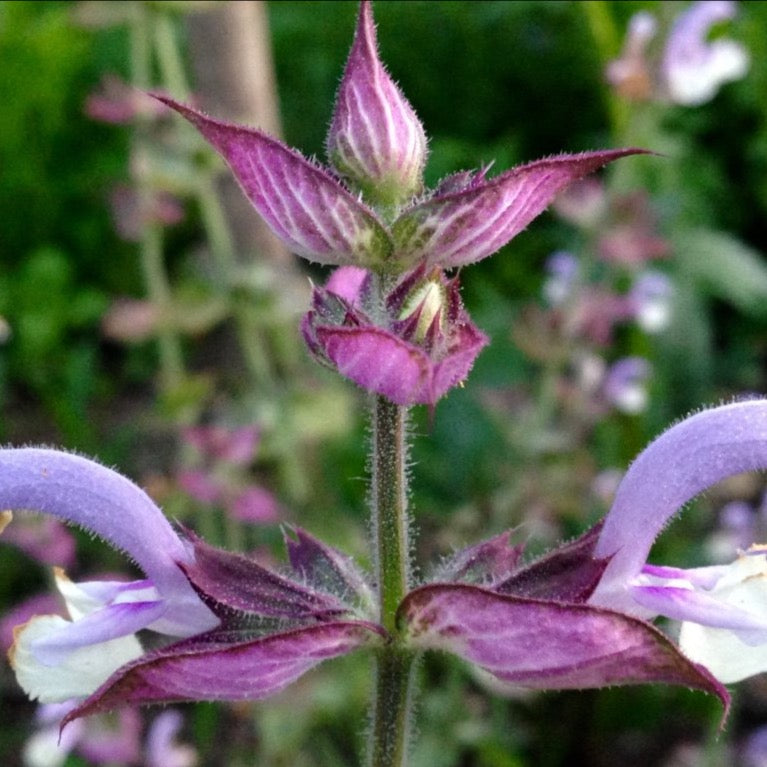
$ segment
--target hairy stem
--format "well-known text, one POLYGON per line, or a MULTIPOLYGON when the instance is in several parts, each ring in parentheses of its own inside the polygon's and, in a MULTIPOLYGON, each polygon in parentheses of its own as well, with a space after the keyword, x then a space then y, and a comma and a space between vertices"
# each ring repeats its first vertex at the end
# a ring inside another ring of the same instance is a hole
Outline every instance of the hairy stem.
POLYGON ((408 536, 406 463, 407 459, 407 409, 393 403, 381 396, 376 396, 373 408, 372 461, 372 485, 371 496, 376 554, 377 579, 379 591, 379 620, 392 636, 392 643, 380 649, 376 658, 374 695, 368 757, 368 767, 403 767, 406 763, 409 713, 412 694, 413 654, 399 645, 396 621, 397 608, 408 591, 410 570, 408 536))
POLYGON ((409 727, 414 671, 414 654, 400 648, 390 646, 380 650, 376 658, 376 681, 373 716, 370 737, 369 767, 403 767, 407 764, 409 727))
POLYGON ((406 431, 407 409, 393 403, 384 397, 376 396, 373 417, 372 501, 376 550, 377 578, 380 595, 380 622, 390 633, 396 633, 395 619, 397 607, 407 592, 409 573, 406 467, 406 431))

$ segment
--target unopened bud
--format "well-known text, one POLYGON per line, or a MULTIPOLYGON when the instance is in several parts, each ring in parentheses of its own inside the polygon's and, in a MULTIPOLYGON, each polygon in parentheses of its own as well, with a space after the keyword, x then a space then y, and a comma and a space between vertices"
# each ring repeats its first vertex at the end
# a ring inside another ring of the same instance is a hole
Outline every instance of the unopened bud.
POLYGON ((326 145, 329 162, 334 169, 362 191, 364 197, 374 206, 397 207, 422 191, 423 184, 422 174, 427 152, 427 144, 423 126, 409 103, 386 71, 378 56, 375 29, 369 2, 362 2, 355 38, 338 94, 326 145))
POLYGON ((412 339, 416 342, 424 342, 436 320, 438 329, 442 322, 442 313, 445 306, 445 288, 437 282, 427 281, 411 294, 405 302, 399 315, 398 319, 402 321, 412 319, 415 323, 412 339))

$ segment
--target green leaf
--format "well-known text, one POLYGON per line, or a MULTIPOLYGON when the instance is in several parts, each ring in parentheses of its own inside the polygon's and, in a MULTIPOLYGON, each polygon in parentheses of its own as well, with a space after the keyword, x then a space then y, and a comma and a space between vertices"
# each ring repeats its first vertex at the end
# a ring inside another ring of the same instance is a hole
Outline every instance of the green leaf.
POLYGON ((683 231, 674 238, 678 257, 684 264, 686 273, 694 278, 708 293, 729 303, 746 313, 759 316, 767 314, 767 260, 764 255, 746 245, 734 237, 723 232, 701 229, 683 231))

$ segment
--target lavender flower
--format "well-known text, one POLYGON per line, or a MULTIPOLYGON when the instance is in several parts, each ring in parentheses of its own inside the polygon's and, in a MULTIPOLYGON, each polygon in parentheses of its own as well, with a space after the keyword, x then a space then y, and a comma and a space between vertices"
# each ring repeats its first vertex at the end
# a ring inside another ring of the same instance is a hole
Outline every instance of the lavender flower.
POLYGON ((635 14, 630 21, 623 51, 620 58, 610 63, 607 70, 607 79, 623 97, 633 100, 661 99, 686 106, 698 106, 710 101, 724 84, 743 78, 749 69, 749 54, 740 43, 727 39, 706 40, 711 29, 716 23, 733 19, 737 12, 737 4, 729 0, 697 0, 677 17, 666 40, 661 60, 656 62, 648 52, 649 45, 657 33, 657 20, 646 10, 635 14))
POLYGON ((197 763, 197 752, 190 746, 178 743, 176 739, 183 725, 182 715, 177 710, 167 710, 155 717, 147 734, 145 747, 146 757, 146 767, 194 767, 197 763))
POLYGON ((140 489, 115 472, 78 456, 45 449, 0 450, 0 506, 41 512, 77 524, 102 537, 131 556, 149 577, 130 583, 95 581, 75 585, 58 570, 56 579, 72 620, 50 615, 34 617, 18 631, 9 655, 21 686, 32 697, 47 703, 86 698, 66 719, 133 702, 212 699, 254 699, 273 694, 325 658, 345 653, 380 639, 381 628, 355 615, 355 605, 370 603, 364 582, 348 559, 302 532, 288 543, 292 562, 301 579, 311 570, 334 583, 342 593, 339 597, 269 572, 248 558, 214 549, 190 535, 177 536, 159 510, 140 489), (135 633, 141 630, 154 632, 156 649, 145 653, 135 633))
POLYGON ((638 275, 631 288, 629 299, 633 306, 637 323, 641 329, 648 333, 658 333, 667 327, 671 319, 674 288, 669 278, 660 272, 649 270, 638 275))
POLYGON ((603 393, 608 402, 621 412, 632 415, 642 412, 646 408, 648 397, 646 382, 650 374, 650 365, 646 359, 638 357, 627 357, 612 363, 603 383, 603 393))
POLYGON ((543 286, 543 293, 548 305, 555 307, 565 303, 571 295, 578 275, 578 261, 575 255, 566 251, 557 251, 547 259, 546 266, 547 277, 543 286))
POLYGON ((25 767, 62 767, 70 753, 76 753, 94 765, 133 765, 141 763, 149 767, 193 767, 197 762, 197 752, 190 746, 177 743, 175 739, 184 723, 178 710, 166 710, 153 719, 146 734, 144 749, 145 761, 141 757, 141 719, 137 710, 129 707, 121 709, 115 717, 102 715, 75 721, 61 731, 61 720, 77 706, 76 700, 63 703, 41 705, 35 716, 36 729, 24 745, 23 756, 25 767))
POLYGON ((683 504, 709 486, 733 474, 764 467, 767 460, 767 400, 753 400, 704 411, 675 425, 647 448, 632 465, 620 485, 594 551, 595 556, 610 558, 604 573, 589 603, 646 617, 660 614, 681 621, 680 646, 687 656, 706 667, 722 682, 734 682, 767 669, 767 617, 764 613, 767 560, 764 547, 754 546, 728 566, 715 566, 687 570, 645 564, 654 538, 683 504))
POLYGON ((433 405, 449 388, 464 380, 486 338, 472 325, 460 302, 457 281, 447 279, 441 271, 477 262, 500 249, 537 217, 568 184, 621 157, 641 151, 628 149, 558 156, 517 167, 488 180, 487 169, 453 174, 432 190, 422 194, 422 172, 426 157, 426 136, 414 111, 386 72, 378 57, 371 5, 362 0, 355 39, 339 91, 327 141, 330 168, 323 168, 260 131, 217 121, 161 95, 159 99, 188 119, 226 160, 252 204, 275 233, 295 254, 324 264, 367 269, 371 277, 366 294, 361 284, 356 298, 362 306, 348 308, 330 288, 316 288, 313 307, 304 324, 304 335, 314 355, 361 386, 403 405, 421 403, 433 405), (396 372, 403 369, 405 381, 399 384, 396 372))
POLYGON ((9 526, 4 536, 4 541, 13 544, 29 556, 43 564, 59 566, 65 568, 70 567, 74 562, 75 550, 75 542, 72 536, 61 523, 49 518, 26 517, 9 526))
MULTIPOLYGON (((566 688, 656 682, 683 684, 712 692, 727 702, 727 693, 716 680, 733 681, 765 669, 767 619, 762 615, 765 549, 754 548, 730 566, 687 570, 645 564, 652 541, 670 516, 691 497, 727 475, 767 465, 767 401, 757 400, 703 411, 670 429, 640 455, 623 479, 605 522, 532 563, 521 563, 521 547, 509 545, 508 533, 459 553, 441 567, 437 580, 418 587, 405 596, 398 609, 399 642, 414 650, 445 649, 484 669, 500 682, 534 688, 566 688), (684 655, 645 619, 660 614, 683 621, 680 643, 684 655), (531 655, 530 646, 546 649, 531 655)), ((391 639, 371 613, 374 589, 348 558, 300 530, 286 540, 294 578, 277 575, 246 557, 218 550, 189 534, 179 539, 144 494, 117 474, 79 457, 43 450, 0 450, 0 506, 38 510, 87 526, 130 553, 152 579, 134 584, 71 584, 58 576, 74 622, 46 617, 33 619, 19 632, 12 656, 20 682, 30 694, 48 700, 75 695, 85 699, 68 719, 124 704, 197 699, 257 699, 275 693, 323 659, 391 639), (145 653, 130 633, 144 627, 162 633, 171 623, 188 636, 145 653), (109 664, 94 659, 112 642, 135 641, 126 658, 109 654, 109 664), (141 588, 145 601, 119 601, 111 595, 141 588)))
POLYGON ((709 102, 716 94, 722 84, 743 78, 749 68, 749 56, 744 47, 733 40, 723 39, 707 41, 707 35, 716 23, 734 18, 737 12, 736 3, 729 0, 707 0, 693 3, 684 13, 677 17, 667 41, 662 66, 666 87, 671 100, 682 105, 694 106, 709 102))

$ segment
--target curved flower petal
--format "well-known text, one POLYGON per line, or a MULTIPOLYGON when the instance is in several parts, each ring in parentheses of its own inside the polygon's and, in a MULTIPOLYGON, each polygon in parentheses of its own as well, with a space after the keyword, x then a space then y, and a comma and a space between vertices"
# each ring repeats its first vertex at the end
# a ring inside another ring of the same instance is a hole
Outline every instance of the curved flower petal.
POLYGON ((55 665, 46 665, 39 660, 35 647, 36 643, 42 642, 73 624, 58 616, 37 616, 15 631, 15 642, 9 653, 9 660, 20 685, 30 697, 44 703, 54 703, 88 695, 100 686, 117 668, 141 656, 144 650, 134 635, 127 635, 101 643, 97 647, 89 646, 76 649, 55 665))
POLYGON ((421 123, 405 97, 386 71, 378 56, 374 22, 370 1, 361 2, 354 41, 339 90, 327 141, 327 152, 330 163, 340 174, 359 184, 365 194, 381 204, 396 204, 420 192, 422 187, 422 173, 427 153, 426 137, 421 123))
POLYGON ((686 659, 663 634, 649 624, 626 615, 589 606, 510 597, 477 587, 464 585, 433 585, 419 588, 409 594, 400 607, 398 619, 406 628, 408 642, 414 647, 452 652, 488 671, 501 681, 538 689, 567 689, 661 682, 696 688, 716 695, 727 710, 729 694, 707 671, 686 659))
POLYGON ((729 566, 713 587, 701 596, 709 596, 713 603, 697 611, 689 609, 686 614, 675 616, 683 620, 679 640, 680 648, 692 659, 706 665, 717 678, 726 683, 738 681, 767 670, 767 559, 764 546, 754 546, 729 566))
POLYGON ((59 629, 34 641, 30 646, 35 655, 43 664, 52 666, 60 663, 76 649, 102 643, 127 635, 131 635, 148 626, 163 615, 167 606, 161 601, 153 602, 134 602, 110 605, 73 622, 67 622, 59 629))
POLYGON ((352 264, 363 266, 382 266, 391 251, 389 235, 372 211, 359 201, 327 172, 284 144, 257 130, 216 120, 159 94, 159 100, 171 107, 197 127, 204 137, 226 160, 250 201, 272 230, 293 252, 309 260, 331 265, 352 264))
POLYGON ((146 493, 120 474, 83 457, 54 450, 36 448, 0 449, 0 508, 41 512, 77 525, 100 536, 131 557, 149 577, 160 595, 168 598, 167 622, 178 624, 178 634, 185 635, 208 630, 217 624, 217 620, 200 600, 178 567, 178 562, 192 562, 191 552, 173 530, 163 514, 146 493))
POLYGON ((457 338, 452 344, 455 350, 439 361, 433 361, 425 351, 384 329, 375 327, 317 327, 315 332, 324 352, 341 374, 368 390, 380 394, 401 405, 426 404, 432 405, 451 388, 466 378, 478 353, 487 344, 487 337, 468 322, 457 329, 457 338))
MULTIPOLYGON (((677 620, 690 622, 734 631, 744 638, 750 638, 745 644, 760 644, 767 641, 767 616, 757 614, 738 606, 730 604, 705 592, 682 587, 667 586, 635 585, 630 588, 632 596, 637 603, 649 609, 653 615, 660 615, 677 620)), ((760 597, 764 598, 764 594, 760 593, 760 597)))
POLYGON ((379 638, 381 629, 373 624, 358 622, 331 622, 298 629, 253 640, 236 642, 225 632, 221 637, 214 633, 184 641, 151 653, 119 670, 99 689, 65 718, 64 724, 78 717, 130 704, 211 700, 257 700, 276 694, 309 670, 324 660, 348 653, 379 638))
POLYGON ((644 152, 638 149, 623 149, 559 156, 516 167, 495 178, 459 192, 436 196, 405 211, 395 222, 392 229, 395 245, 395 259, 410 265, 424 259, 427 264, 448 268, 476 262, 494 253, 520 232, 551 203, 556 194, 572 182, 619 158, 644 152))
POLYGON ((753 400, 719 407, 699 413, 675 425, 650 444, 637 458, 621 481, 595 550, 595 556, 612 558, 590 601, 594 604, 631 611, 637 607, 628 590, 629 581, 641 571, 654 540, 672 516, 688 501, 713 484, 733 474, 767 467, 767 400, 753 400))

